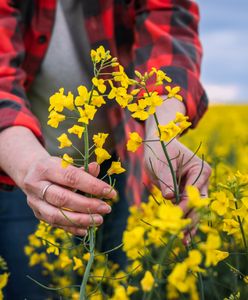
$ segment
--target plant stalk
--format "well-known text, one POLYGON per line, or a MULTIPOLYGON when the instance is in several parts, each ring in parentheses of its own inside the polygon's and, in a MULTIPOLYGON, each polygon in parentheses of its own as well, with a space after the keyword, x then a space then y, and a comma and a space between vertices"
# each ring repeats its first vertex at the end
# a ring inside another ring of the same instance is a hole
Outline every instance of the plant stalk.
MULTIPOLYGON (((165 143, 162 141, 160 141, 161 145, 167 160, 172 177, 173 181, 174 188, 174 192, 176 201, 176 204, 179 204, 180 199, 179 196, 179 189, 178 187, 176 175, 171 162, 165 143)), ((155 112, 154 117, 159 134, 159 136, 161 136, 161 132, 158 126, 159 124, 159 122, 156 114, 155 112)))

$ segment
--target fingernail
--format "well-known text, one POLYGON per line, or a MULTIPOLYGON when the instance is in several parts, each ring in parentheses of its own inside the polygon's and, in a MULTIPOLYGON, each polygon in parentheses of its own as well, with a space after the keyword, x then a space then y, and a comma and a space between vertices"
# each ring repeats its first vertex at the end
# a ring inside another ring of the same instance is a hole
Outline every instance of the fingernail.
POLYGON ((81 236, 85 236, 87 234, 87 230, 83 229, 78 229, 77 231, 77 235, 81 236))
POLYGON ((102 214, 106 214, 110 213, 112 209, 111 208, 110 206, 106 204, 104 204, 100 205, 97 209, 97 212, 102 214))
POLYGON ((103 217, 99 215, 95 215, 94 217, 93 215, 92 225, 99 225, 103 223, 103 217))
POLYGON ((111 187, 105 187, 103 190, 103 195, 107 196, 111 198, 113 198, 117 196, 117 194, 115 190, 111 187))

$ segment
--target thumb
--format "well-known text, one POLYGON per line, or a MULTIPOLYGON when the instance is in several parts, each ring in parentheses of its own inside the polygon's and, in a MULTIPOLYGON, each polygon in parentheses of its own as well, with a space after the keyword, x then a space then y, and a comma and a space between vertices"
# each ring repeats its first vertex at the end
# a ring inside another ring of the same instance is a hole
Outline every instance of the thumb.
POLYGON ((89 164, 89 172, 92 176, 97 177, 99 175, 100 171, 100 165, 98 163, 94 162, 93 162, 89 164))
MULTIPOLYGON (((100 171, 100 166, 99 164, 95 162, 91 162, 88 166, 88 171, 92 176, 97 177, 99 175, 100 171)), ((83 170, 84 170, 84 167, 79 168, 83 170)))
POLYGON ((174 187, 172 175, 169 169, 169 167, 164 167, 163 165, 163 168, 159 170, 158 174, 160 189, 161 187, 162 195, 167 199, 173 199, 175 194, 174 193, 174 187))

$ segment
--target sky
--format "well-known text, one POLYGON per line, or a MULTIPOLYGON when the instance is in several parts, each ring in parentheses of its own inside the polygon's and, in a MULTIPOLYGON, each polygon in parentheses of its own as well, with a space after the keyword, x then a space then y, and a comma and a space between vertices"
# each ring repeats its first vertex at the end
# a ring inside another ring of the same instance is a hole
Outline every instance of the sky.
POLYGON ((200 26, 200 36, 204 52, 202 67, 202 73, 201 80, 208 94, 211 103, 248 103, 248 0, 197 0, 200 10, 201 17, 200 26))

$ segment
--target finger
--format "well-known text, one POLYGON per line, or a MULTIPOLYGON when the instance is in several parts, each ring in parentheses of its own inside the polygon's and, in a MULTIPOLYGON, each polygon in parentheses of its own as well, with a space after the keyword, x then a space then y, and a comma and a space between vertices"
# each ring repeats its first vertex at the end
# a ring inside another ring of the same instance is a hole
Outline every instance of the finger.
POLYGON ((186 179, 185 184, 185 186, 189 185, 193 185, 197 187, 199 189, 207 183, 208 183, 210 175, 211 175, 211 169, 210 167, 205 161, 202 168, 202 162, 201 160, 197 158, 197 162, 192 165, 189 165, 185 170, 185 171, 183 175, 186 179))
POLYGON ((78 212, 92 214, 107 214, 111 212, 111 207, 103 201, 99 199, 85 197, 87 196, 77 194, 72 191, 54 184, 52 184, 46 192, 45 199, 46 201, 56 207, 61 208, 67 208, 75 212, 78 212))
POLYGON ((59 228, 74 235, 80 236, 84 236, 87 235, 88 232, 87 229, 80 228, 69 226, 63 226, 57 225, 53 225, 54 226, 52 227, 59 228))
MULTIPOLYGON (((182 209, 184 213, 184 215, 188 217, 188 214, 189 216, 193 208, 188 207, 188 195, 186 194, 186 190, 184 190, 182 195, 181 196, 179 205, 182 209)), ((201 187, 199 187, 198 186, 201 197, 202 198, 206 198, 208 195, 208 181, 201 187)))
POLYGON ((47 181, 53 182, 63 186, 66 186, 70 188, 76 189, 89 194, 96 195, 100 197, 109 198, 115 198, 117 195, 116 191, 109 185, 103 181, 94 177, 90 174, 73 166, 69 166, 66 168, 62 168, 60 164, 56 161, 52 162, 54 163, 49 164, 44 175, 47 181))
POLYGON ((59 226, 80 227, 86 230, 90 226, 100 226, 103 222, 103 217, 98 214, 90 214, 78 213, 60 209, 57 208, 44 201, 32 197, 28 198, 28 202, 29 206, 33 209, 35 216, 39 219, 44 221, 49 224, 53 226, 54 224, 59 226))
POLYGON ((189 243, 191 240, 196 234, 198 227, 197 229, 197 225, 199 222, 199 215, 193 210, 191 210, 187 216, 188 219, 189 217, 192 221, 192 222, 189 227, 185 230, 184 234, 184 238, 183 240, 184 244, 189 244, 189 243))
POLYGON ((92 176, 97 177, 99 175, 100 171, 100 165, 98 163, 94 162, 90 163, 88 167, 89 167, 89 172, 92 176))
POLYGON ((179 204, 179 206, 183 211, 185 216, 186 215, 190 212, 190 210, 187 205, 188 201, 189 200, 185 197, 183 198, 182 198, 179 204))
MULTIPOLYGON (((162 195, 167 199, 173 199, 173 198, 175 195, 174 191, 174 187, 173 178, 170 169, 165 165, 162 166, 161 163, 158 168, 158 173, 160 177, 160 179, 159 183, 162 193, 162 195)), ((173 168, 175 169, 174 166, 173 168)))

